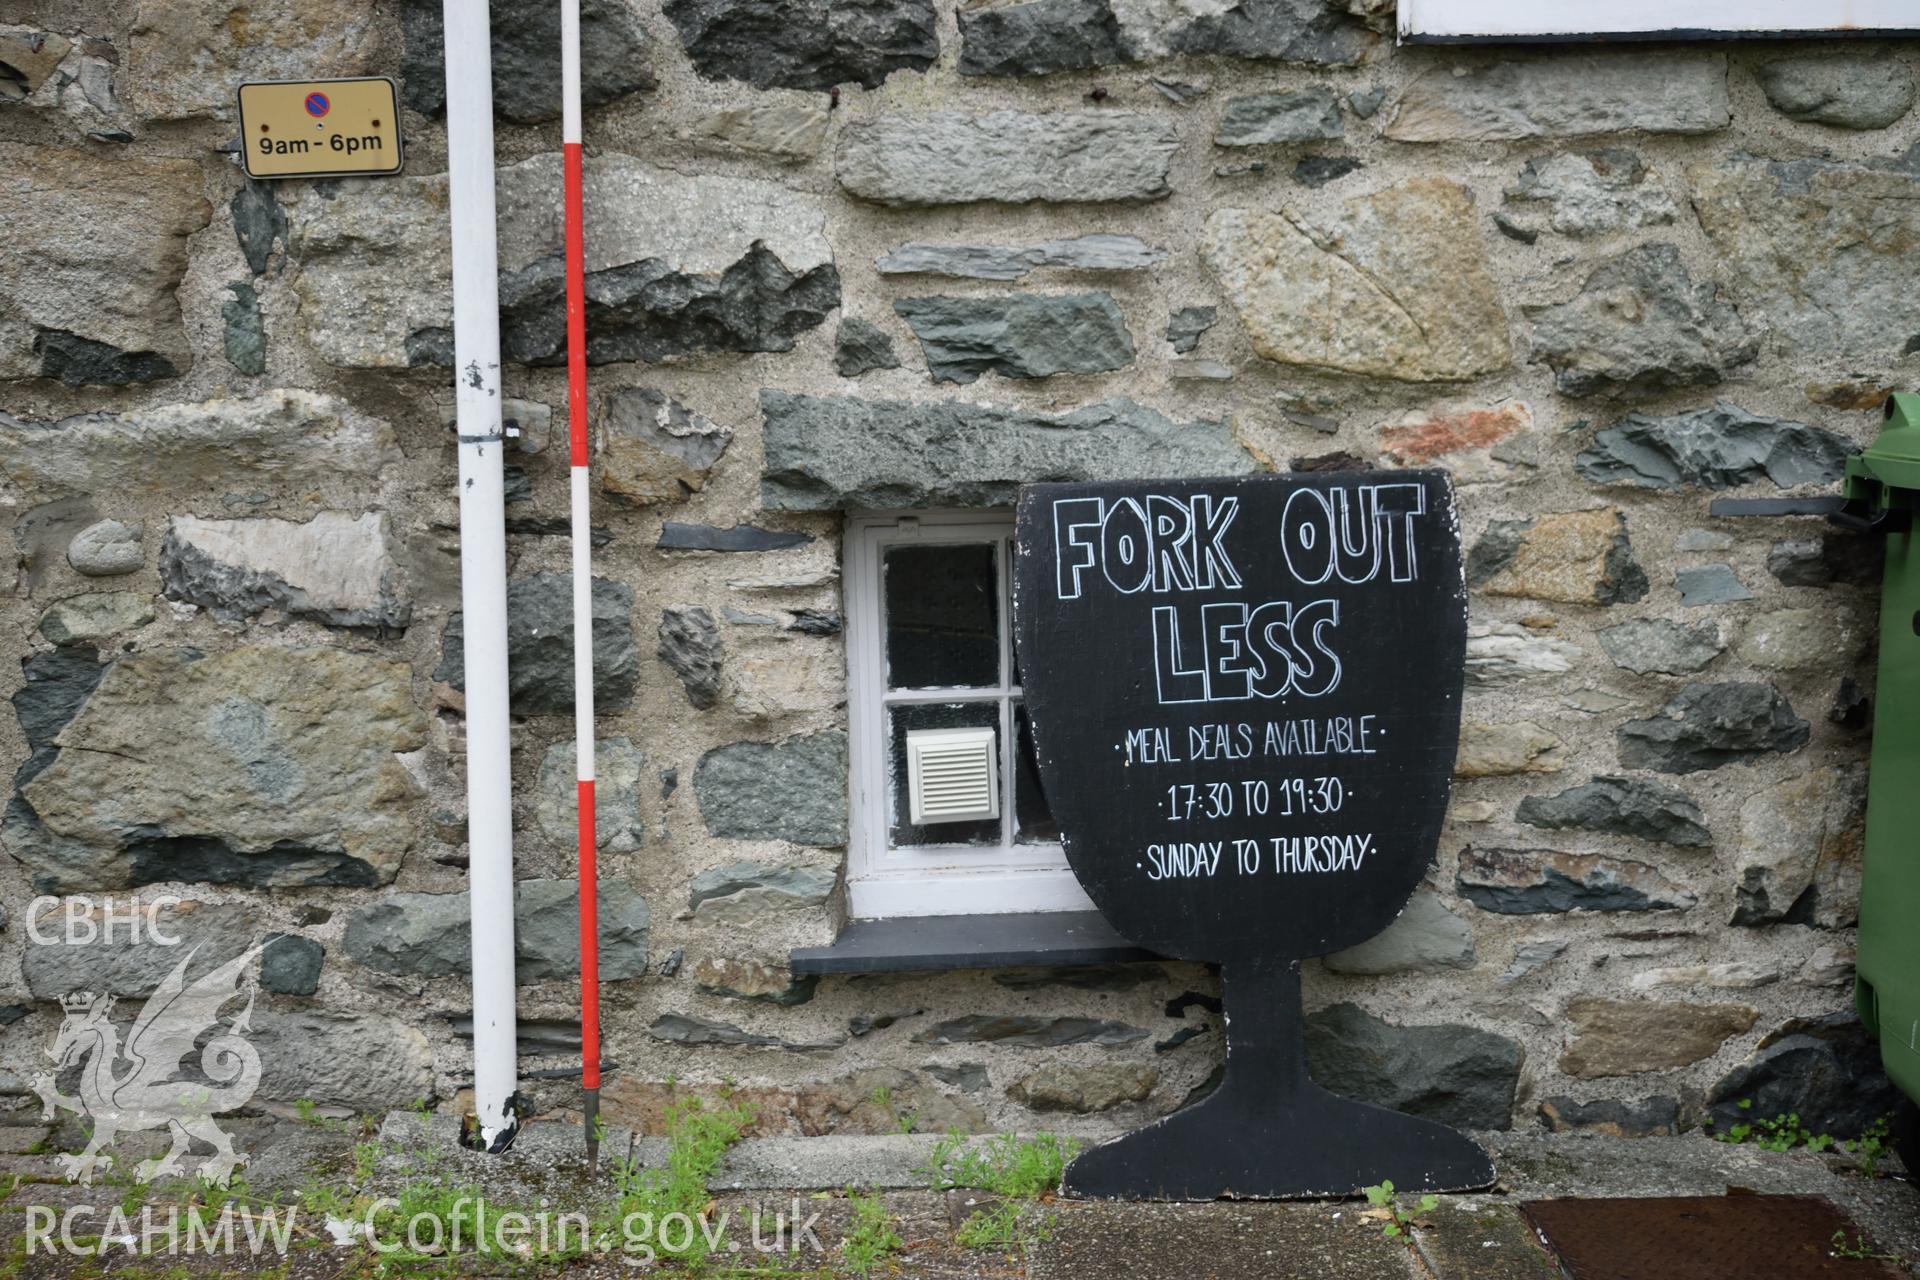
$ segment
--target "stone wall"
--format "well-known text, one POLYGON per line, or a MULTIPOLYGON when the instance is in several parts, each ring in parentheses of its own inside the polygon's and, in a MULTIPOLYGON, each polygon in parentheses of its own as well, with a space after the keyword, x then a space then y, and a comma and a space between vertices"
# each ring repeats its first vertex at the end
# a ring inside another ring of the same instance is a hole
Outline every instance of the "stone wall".
MULTIPOLYGON (((1907 277, 1920 219, 1913 70, 1904 51, 1865 43, 1395 50, 1378 0, 1030 0, 587 0, 588 257, 598 538, 596 600, 609 1114, 654 1123, 673 1088, 738 1081, 775 1132, 1061 1124, 1091 1134, 1132 1126, 1205 1088, 1221 1057, 1215 979, 1191 964, 793 981, 784 956, 834 935, 848 822, 839 535, 845 509, 1006 504, 1024 479, 1441 464, 1458 482, 1474 595, 1460 781, 1431 883, 1382 938, 1309 968, 1314 1070, 1331 1086, 1465 1124, 1669 1129, 1740 1096, 1794 1104, 1816 1129, 1872 1115, 1871 1060, 1846 1029, 1871 693, 1875 550, 1807 519, 1712 519, 1711 497, 1828 491, 1920 347, 1920 298, 1907 277)), ((262 1105, 456 1105, 469 1068, 462 707, 439 3, 264 2, 239 21, 206 0, 16 0, 0 39, 0 505, 17 557, 0 587, 11 799, 0 833, 0 1095, 20 1104, 73 988, 150 992, 180 953, 146 943, 38 946, 23 916, 35 895, 173 894, 172 927, 212 957, 269 937, 256 1025, 272 1043, 262 1105), (393 73, 404 82, 407 171, 394 179, 246 183, 229 104, 243 78, 393 73)), ((538 1106, 566 1109, 575 1031, 561 228, 553 5, 495 4, 503 334, 516 453, 508 460, 522 1060, 538 1106)))

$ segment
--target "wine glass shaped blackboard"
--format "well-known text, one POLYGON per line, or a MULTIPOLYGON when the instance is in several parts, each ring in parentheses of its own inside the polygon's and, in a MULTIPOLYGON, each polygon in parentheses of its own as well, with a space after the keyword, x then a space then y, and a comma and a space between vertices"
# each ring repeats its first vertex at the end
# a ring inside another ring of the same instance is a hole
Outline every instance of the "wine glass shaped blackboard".
POLYGON ((1447 1126, 1332 1095, 1312 1083, 1305 1070, 1299 960, 1366 941, 1394 920, 1431 862, 1446 807, 1458 738, 1467 602, 1451 488, 1443 472, 1404 471, 1107 484, 1041 484, 1022 490, 1017 519, 1015 598, 1020 665, 1041 778, 1075 876, 1115 928, 1135 943, 1173 957, 1222 964, 1228 1056, 1224 1082, 1206 1101, 1081 1155, 1066 1172, 1067 1189, 1084 1196, 1194 1199, 1351 1193, 1389 1177, 1404 1188, 1460 1189, 1490 1184, 1494 1170, 1481 1147, 1447 1126))

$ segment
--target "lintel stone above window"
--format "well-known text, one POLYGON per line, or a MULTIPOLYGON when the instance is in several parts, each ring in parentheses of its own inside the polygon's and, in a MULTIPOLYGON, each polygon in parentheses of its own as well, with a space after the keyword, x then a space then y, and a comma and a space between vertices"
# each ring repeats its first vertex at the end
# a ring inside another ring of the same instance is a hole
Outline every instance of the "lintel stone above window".
POLYGON ((809 396, 766 389, 761 394, 766 440, 761 502, 769 510, 807 511, 1011 507, 1021 485, 1033 482, 1245 475, 1263 469, 1223 421, 1178 422, 1125 398, 1113 398, 1061 415, 952 401, 908 402, 809 396))

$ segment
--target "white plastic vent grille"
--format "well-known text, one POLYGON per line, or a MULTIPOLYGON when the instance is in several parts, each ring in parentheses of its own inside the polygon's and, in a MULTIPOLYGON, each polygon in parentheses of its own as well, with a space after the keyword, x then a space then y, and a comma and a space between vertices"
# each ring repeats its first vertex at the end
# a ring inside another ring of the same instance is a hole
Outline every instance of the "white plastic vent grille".
POLYGON ((908 731, 906 743, 909 775, 910 821, 918 825, 992 820, 999 816, 997 777, 996 729, 980 728, 908 731))

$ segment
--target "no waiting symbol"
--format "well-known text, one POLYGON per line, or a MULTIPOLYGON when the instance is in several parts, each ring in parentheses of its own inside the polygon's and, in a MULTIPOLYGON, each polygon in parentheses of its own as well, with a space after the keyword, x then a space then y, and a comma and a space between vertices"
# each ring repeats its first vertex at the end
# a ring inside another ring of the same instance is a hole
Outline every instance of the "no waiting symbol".
POLYGON ((330 101, 325 93, 313 92, 306 96, 304 106, 309 115, 317 118, 325 116, 330 109, 330 101))

